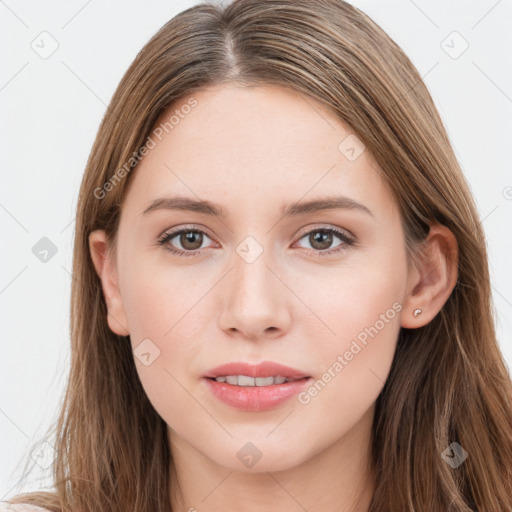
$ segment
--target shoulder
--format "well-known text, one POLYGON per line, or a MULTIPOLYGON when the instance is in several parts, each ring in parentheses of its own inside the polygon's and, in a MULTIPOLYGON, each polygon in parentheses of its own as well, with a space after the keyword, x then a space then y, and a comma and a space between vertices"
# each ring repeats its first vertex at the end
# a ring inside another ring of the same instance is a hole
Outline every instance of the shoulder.
POLYGON ((4 501, 0 501, 0 512, 47 512, 47 509, 39 507, 34 505, 24 504, 11 504, 4 501))

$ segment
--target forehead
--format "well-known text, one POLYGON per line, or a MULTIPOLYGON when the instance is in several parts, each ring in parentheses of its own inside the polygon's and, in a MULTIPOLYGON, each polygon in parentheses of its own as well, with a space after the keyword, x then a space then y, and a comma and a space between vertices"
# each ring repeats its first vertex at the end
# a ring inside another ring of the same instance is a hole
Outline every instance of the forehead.
POLYGON ((260 208, 275 203, 278 209, 283 202, 298 200, 303 197, 337 193, 350 195, 357 200, 373 195, 389 201, 390 194, 382 180, 376 163, 349 126, 328 108, 310 97, 288 88, 273 85, 252 87, 233 85, 223 85, 203 89, 181 99, 172 105, 160 116, 151 133, 152 147, 143 158, 131 178, 136 182, 128 194, 145 204, 165 194, 189 195, 216 201, 230 200, 233 205, 238 201, 254 207, 258 203, 260 208))
POLYGON ((225 155, 227 147, 232 147, 233 151, 240 150, 237 155, 247 154, 249 158, 256 156, 263 157, 270 151, 273 157, 283 156, 292 157, 288 152, 299 154, 303 150, 311 151, 317 149, 335 150, 333 154, 338 153, 337 144, 332 145, 339 137, 352 132, 351 128, 325 106, 310 97, 288 88, 273 85, 257 86, 220 85, 204 89, 175 103, 160 117, 159 124, 164 123, 174 114, 174 122, 180 113, 180 121, 171 129, 180 139, 175 139, 176 143, 181 142, 181 138, 200 145, 198 149, 202 148, 210 150, 220 143, 225 155), (192 99, 197 103, 192 109, 186 108, 192 99))

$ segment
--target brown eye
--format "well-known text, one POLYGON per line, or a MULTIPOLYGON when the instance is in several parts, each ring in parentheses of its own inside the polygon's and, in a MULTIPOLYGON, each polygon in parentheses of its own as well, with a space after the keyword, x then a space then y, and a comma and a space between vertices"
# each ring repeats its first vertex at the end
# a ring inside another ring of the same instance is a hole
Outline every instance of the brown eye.
POLYGON ((160 239, 159 244, 172 253, 181 256, 191 256, 199 254, 201 248, 205 240, 210 238, 203 231, 196 229, 183 229, 172 232, 165 233, 160 239))
POLYGON ((196 250, 200 248, 202 244, 203 240, 203 234, 199 232, 195 231, 183 231, 179 236, 179 241, 182 247, 187 250, 196 250))
POLYGON ((315 249, 320 250, 324 250, 328 249, 331 245, 333 241, 333 234, 325 230, 318 230, 320 231, 311 232, 309 235, 309 241, 311 245, 315 249))
POLYGON ((310 247, 303 247, 316 254, 322 254, 326 255, 340 251, 354 245, 356 240, 351 236, 343 231, 332 228, 317 228, 303 235, 300 240, 306 239, 310 247), (336 238, 341 241, 333 246, 336 238))

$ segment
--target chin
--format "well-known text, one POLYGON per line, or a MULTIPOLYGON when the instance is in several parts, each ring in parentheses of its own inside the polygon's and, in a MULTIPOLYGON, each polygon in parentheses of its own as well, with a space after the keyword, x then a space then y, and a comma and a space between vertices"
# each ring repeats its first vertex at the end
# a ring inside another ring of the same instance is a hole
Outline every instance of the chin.
POLYGON ((301 464, 307 459, 306 449, 301 443, 297 443, 290 439, 285 444, 279 439, 271 440, 254 436, 251 441, 246 438, 233 440, 219 453, 212 453, 210 458, 219 464, 231 470, 246 473, 259 473, 285 471, 301 464), (300 451, 297 449, 297 445, 302 447, 300 451))

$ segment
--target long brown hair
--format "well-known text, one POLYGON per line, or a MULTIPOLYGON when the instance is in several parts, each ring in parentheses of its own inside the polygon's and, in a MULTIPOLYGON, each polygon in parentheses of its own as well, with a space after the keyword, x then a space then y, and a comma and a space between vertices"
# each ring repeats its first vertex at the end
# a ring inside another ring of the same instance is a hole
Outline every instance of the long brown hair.
POLYGON ((370 512, 482 511, 493 512, 512 510, 512 382, 496 341, 484 234, 472 198, 434 103, 416 68, 394 41, 362 12, 342 0, 237 0, 224 6, 204 3, 183 11, 164 25, 139 53, 121 81, 106 112, 90 155, 80 190, 75 229, 71 316, 71 368, 63 404, 55 429, 56 456, 52 470, 55 492, 20 494, 10 502, 26 502, 65 512, 167 512, 170 508, 170 481, 173 465, 167 438, 167 426, 151 405, 138 378, 129 340, 108 330, 107 311, 100 283, 89 253, 88 236, 94 229, 105 229, 111 241, 115 240, 122 201, 139 158, 132 157, 144 145, 161 113, 175 101, 211 85, 236 82, 241 85, 284 85, 325 104, 352 128, 378 163, 399 204, 408 247, 413 248, 426 237, 430 221, 445 225, 454 233, 459 247, 458 282, 443 308, 431 322, 420 329, 402 329, 390 374, 377 401, 373 428, 372 461, 378 475, 370 512), (457 442, 469 456, 455 469, 441 455, 457 442))

